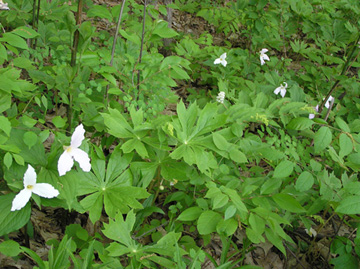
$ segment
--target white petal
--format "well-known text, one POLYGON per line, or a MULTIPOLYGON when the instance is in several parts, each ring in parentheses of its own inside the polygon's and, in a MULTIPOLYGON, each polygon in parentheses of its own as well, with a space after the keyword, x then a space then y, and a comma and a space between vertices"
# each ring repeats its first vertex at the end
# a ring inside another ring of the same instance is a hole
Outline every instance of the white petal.
POLYGON ((271 61, 270 60, 270 59, 265 53, 263 56, 263 60, 271 61))
POLYGON ((224 58, 221 63, 225 68, 227 64, 227 62, 224 58))
POLYGON ((42 197, 48 198, 52 198, 57 196, 59 195, 59 191, 57 190, 51 185, 47 183, 39 183, 35 185, 32 190, 33 192, 34 193, 42 197))
POLYGON ((281 87, 277 87, 274 91, 275 94, 278 95, 281 89, 281 87))
POLYGON ((268 49, 264 48, 259 52, 262 54, 266 53, 267 51, 268 53, 268 49))
POLYGON ((220 59, 221 59, 225 60, 227 56, 227 53, 223 53, 220 57, 220 59))
POLYGON ((285 88, 281 88, 280 93, 281 96, 284 97, 286 93, 286 89, 285 88))
POLYGON ((76 127, 74 132, 71 138, 71 147, 76 148, 80 146, 85 137, 84 135, 85 133, 85 129, 84 129, 82 124, 80 124, 80 125, 76 127))
POLYGON ((217 58, 214 62, 214 64, 218 64, 221 63, 221 59, 219 58, 217 58))
POLYGON ((309 119, 311 119, 315 118, 315 114, 309 114, 309 119))
POLYGON ((33 167, 29 164, 27 169, 24 175, 24 187, 26 188, 27 185, 35 185, 36 183, 36 178, 37 176, 35 171, 33 167))
POLYGON ((76 149, 72 149, 71 154, 75 160, 76 161, 79 163, 80 167, 83 171, 88 172, 91 170, 90 158, 89 158, 87 153, 81 149, 75 148, 76 149))
POLYGON ((25 206, 29 200, 31 196, 32 192, 32 191, 26 188, 22 190, 15 196, 15 197, 12 202, 12 206, 11 211, 19 210, 25 206))
POLYGON ((262 56, 260 56, 261 65, 264 65, 265 63, 265 61, 264 61, 262 56))
MULTIPOLYGON (((62 176, 66 174, 66 172, 70 171, 74 163, 74 162, 70 154, 65 150, 61 156, 60 157, 58 161, 58 171, 60 176, 62 176)), ((71 152, 73 150, 72 148, 71 152)))
POLYGON ((283 82, 283 85, 285 86, 282 86, 286 89, 288 86, 289 85, 285 82, 283 82))

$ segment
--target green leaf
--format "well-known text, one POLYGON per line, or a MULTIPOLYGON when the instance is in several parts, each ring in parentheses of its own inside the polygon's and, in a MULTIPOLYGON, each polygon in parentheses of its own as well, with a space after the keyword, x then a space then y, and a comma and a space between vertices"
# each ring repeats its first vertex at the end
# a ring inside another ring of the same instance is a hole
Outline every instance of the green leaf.
POLYGON ((4 163, 7 168, 10 169, 10 168, 12 164, 13 159, 11 153, 7 152, 4 157, 4 163))
POLYGON ((289 176, 290 176, 293 171, 294 167, 294 163, 291 163, 293 162, 286 160, 284 160, 278 164, 274 171, 274 173, 273 177, 276 178, 285 178, 289 176))
POLYGON ((200 216, 198 220, 197 226, 198 232, 202 235, 206 235, 216 231, 216 227, 218 224, 222 219, 221 215, 219 213, 212 211, 208 210, 208 211, 203 212, 200 216))
POLYGON ((347 123, 340 117, 336 117, 335 120, 340 129, 345 132, 350 133, 351 131, 347 123))
POLYGON ((295 186, 296 190, 300 192, 304 192, 308 190, 313 186, 314 182, 314 178, 310 172, 305 171, 303 172, 302 172, 298 178, 297 178, 295 186))
POLYGON ((109 109, 109 114, 105 113, 99 113, 103 116, 105 124, 109 130, 108 132, 116 137, 121 138, 131 138, 135 136, 132 133, 132 128, 124 117, 118 110, 114 109, 109 109))
POLYGON ((282 240, 274 231, 268 228, 266 228, 265 231, 266 236, 269 241, 276 247, 286 256, 286 251, 283 245, 282 240))
POLYGON ((0 128, 8 137, 10 136, 11 128, 11 124, 9 120, 7 120, 9 119, 3 116, 0 116, 0 128))
POLYGON ((7 256, 15 257, 16 256, 21 252, 20 245, 16 242, 12 240, 8 240, 3 242, 0 244, 0 252, 7 256))
POLYGON ((316 153, 320 153, 321 152, 328 146, 329 146, 332 140, 332 134, 329 128, 325 126, 323 126, 317 131, 314 137, 314 148, 316 153))
POLYGON ((97 5, 93 5, 87 12, 87 17, 99 17, 104 19, 108 19, 110 22, 112 19, 112 15, 108 9, 103 6, 97 5))
POLYGON ((177 36, 178 34, 176 31, 168 27, 168 23, 164 21, 162 21, 157 24, 155 29, 153 32, 153 34, 155 34, 161 37, 162 38, 171 38, 177 36))
POLYGON ((226 220, 221 219, 218 224, 216 228, 217 232, 217 233, 221 234, 225 234, 226 236, 230 236, 234 234, 237 229, 239 224, 238 223, 234 218, 226 220))
POLYGON ((300 118, 295 118, 291 120, 287 126, 287 129, 292 130, 304 130, 310 128, 314 123, 313 121, 308 118, 298 117, 300 118))
POLYGON ((204 211, 201 208, 197 207, 192 207, 188 208, 181 213, 177 219, 179 221, 192 221, 198 219, 198 218, 201 214, 204 211))
POLYGON ((104 235, 110 239, 114 240, 121 243, 127 247, 130 248, 136 249, 136 244, 135 240, 132 239, 131 234, 133 228, 135 223, 135 215, 133 211, 130 211, 127 215, 126 220, 124 220, 122 215, 121 213, 117 214, 114 220, 112 219, 109 220, 109 224, 105 223, 104 224, 104 229, 103 231, 104 235))
POLYGON ((0 236, 6 235, 13 231, 17 230, 24 226, 30 219, 31 209, 30 203, 27 203, 25 207, 20 210, 14 211, 10 211, 15 194, 10 193, 12 194, 8 194, 0 196, 0 236))
POLYGON ((282 209, 295 213, 301 213, 306 212, 306 211, 294 197, 288 194, 280 193, 273 195, 272 198, 280 207, 282 209))
POLYGON ((230 146, 230 145, 224 137, 218 132, 214 133, 213 134, 213 141, 216 147, 221 150, 227 150, 230 146))
POLYGON ((53 124, 58 128, 60 129, 64 127, 66 123, 66 120, 59 116, 55 116, 52 120, 53 124))
POLYGON ((231 159, 232 160, 238 163, 247 163, 248 161, 245 154, 234 147, 233 147, 229 150, 229 154, 231 159))
POLYGON ((234 205, 230 205, 225 211, 224 218, 224 220, 226 220, 234 216, 236 212, 236 207, 234 205))
POLYGON ((261 242, 264 242, 265 240, 263 236, 259 233, 255 231, 251 228, 250 227, 246 227, 246 234, 249 240, 254 243, 257 244, 261 242))
POLYGON ((215 209, 220 208, 224 206, 228 203, 229 199, 228 196, 221 193, 220 193, 214 197, 213 202, 213 207, 211 208, 215 209))
POLYGON ((31 28, 24 26, 20 26, 11 32, 17 35, 27 39, 30 38, 34 38, 38 36, 40 36, 40 34, 36 32, 36 31, 31 28))
POLYGON ((348 155, 352 152, 353 148, 353 144, 351 138, 350 140, 349 136, 344 133, 342 133, 339 138, 339 142, 340 148, 339 154, 340 158, 344 158, 343 157, 348 155))
POLYGON ((28 46, 25 40, 22 38, 18 36, 11 33, 4 33, 2 38, 0 38, 0 41, 4 41, 11 45, 12 46, 23 49, 28 50, 28 46))
POLYGON ((38 137, 34 132, 29 131, 25 133, 24 132, 23 140, 24 138, 24 142, 29 148, 30 149, 37 143, 38 137))
POLYGON ((276 191, 278 191, 282 183, 282 179, 280 178, 270 178, 266 180, 264 184, 262 184, 260 191, 261 194, 270 194, 276 191))
POLYGON ((360 214, 360 196, 349 196, 344 199, 342 199, 338 207, 337 207, 335 211, 339 213, 346 214, 360 214))

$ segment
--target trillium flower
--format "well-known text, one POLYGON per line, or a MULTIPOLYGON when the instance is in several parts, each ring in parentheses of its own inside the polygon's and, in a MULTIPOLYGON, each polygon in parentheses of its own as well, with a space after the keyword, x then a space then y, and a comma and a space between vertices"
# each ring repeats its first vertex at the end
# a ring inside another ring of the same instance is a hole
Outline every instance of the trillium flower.
MULTIPOLYGON (((315 114, 309 114, 309 119, 311 119, 315 118, 315 114)), ((314 108, 317 113, 318 111, 318 109, 319 105, 318 105, 314 108)))
POLYGON ((283 98, 284 97, 286 93, 286 89, 288 85, 287 84, 285 81, 281 86, 277 87, 274 91, 274 92, 277 96, 280 92, 280 94, 283 98))
POLYGON ((5 3, 1 0, 0 1, 0 10, 10 10, 9 6, 8 8, 8 3, 5 3))
POLYGON ((225 96, 225 92, 224 91, 220 91, 222 92, 219 92, 218 97, 217 95, 216 101, 220 103, 224 103, 225 96))
POLYGON ((225 60, 227 56, 226 52, 225 54, 224 52, 221 56, 214 61, 214 64, 219 64, 221 63, 225 68, 227 64, 227 61, 225 60))
MULTIPOLYGON (((328 110, 330 106, 330 104, 334 102, 334 97, 333 97, 330 95, 325 104, 325 106, 328 110)), ((325 99, 324 97, 323 100, 325 99)))
POLYGON ((64 148, 65 150, 60 157, 58 161, 58 171, 60 176, 65 175, 71 169, 74 164, 74 160, 79 163, 81 169, 86 172, 89 172, 91 168, 90 159, 87 153, 79 148, 81 144, 85 137, 84 135, 85 131, 82 124, 76 127, 74 132, 71 138, 70 146, 64 148))
POLYGON ((19 210, 25 206, 30 199, 32 192, 42 197, 49 198, 53 198, 58 196, 59 192, 51 185, 47 183, 36 183, 36 179, 37 175, 34 169, 31 165, 28 165, 28 168, 24 175, 24 189, 19 192, 15 197, 12 202, 12 206, 11 211, 19 210))
POLYGON ((261 50, 260 53, 260 59, 261 65, 264 65, 265 64, 265 60, 270 61, 269 57, 264 53, 268 52, 268 49, 265 49, 265 48, 261 50))

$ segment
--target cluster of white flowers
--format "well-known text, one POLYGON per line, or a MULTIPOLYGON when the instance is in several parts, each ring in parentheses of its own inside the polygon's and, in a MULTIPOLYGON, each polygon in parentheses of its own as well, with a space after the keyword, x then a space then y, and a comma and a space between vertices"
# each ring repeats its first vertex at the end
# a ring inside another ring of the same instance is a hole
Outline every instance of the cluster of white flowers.
MULTIPOLYGON (((325 106, 328 110, 330 108, 331 102, 332 104, 335 100, 334 97, 333 97, 330 95, 325 104, 325 106)), ((315 118, 315 114, 311 114, 313 113, 309 114, 309 119, 311 119, 315 118)), ((316 112, 318 112, 319 106, 320 105, 318 105, 314 108, 316 112)), ((325 99, 324 97, 323 100, 325 99)))
MULTIPOLYGON (((74 132, 71 138, 70 146, 63 148, 65 149, 58 161, 58 171, 60 176, 65 175, 71 169, 74 164, 74 160, 78 162, 81 169, 86 172, 89 172, 91 169, 90 159, 87 153, 80 149, 79 148, 81 144, 85 137, 85 132, 84 128, 81 123, 80 125, 76 127, 74 132)), ((11 211, 19 210, 25 206, 30 199, 32 192, 42 197, 49 198, 53 198, 59 196, 59 191, 57 190, 51 185, 47 183, 36 183, 36 179, 37 175, 33 167, 29 164, 27 170, 24 175, 24 189, 19 192, 15 197, 12 202, 11 211)))
POLYGON ((225 92, 224 91, 220 91, 222 92, 219 92, 218 97, 217 95, 216 101, 220 103, 224 103, 225 96, 225 92))
POLYGON ((0 10, 10 10, 8 6, 8 3, 5 3, 1 0, 0 1, 0 10))

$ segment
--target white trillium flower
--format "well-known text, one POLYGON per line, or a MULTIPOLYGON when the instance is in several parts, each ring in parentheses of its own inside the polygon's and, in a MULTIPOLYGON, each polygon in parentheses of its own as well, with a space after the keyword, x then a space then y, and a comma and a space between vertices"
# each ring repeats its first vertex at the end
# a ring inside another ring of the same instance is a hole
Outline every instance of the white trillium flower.
POLYGON ((8 8, 8 3, 5 3, 1 0, 0 1, 0 10, 10 10, 9 6, 8 8))
POLYGON ((227 61, 225 60, 227 56, 226 52, 225 54, 224 52, 221 56, 214 61, 214 64, 219 64, 221 63, 225 68, 227 64, 227 61))
POLYGON ((261 65, 264 65, 265 64, 265 60, 270 61, 270 58, 264 53, 268 52, 268 49, 265 49, 265 48, 261 50, 260 53, 260 57, 261 65))
POLYGON ((311 227, 310 230, 306 229, 305 230, 306 233, 311 237, 316 237, 317 235, 317 234, 316 230, 311 227))
MULTIPOLYGON (((325 106, 328 110, 329 108, 331 103, 334 102, 334 97, 332 97, 331 94, 325 104, 325 106)), ((324 97, 323 100, 325 99, 324 97)))
MULTIPOLYGON (((309 114, 309 119, 311 119, 315 118, 315 114, 309 114)), ((318 105, 314 108, 317 113, 318 111, 319 105, 318 105)))
POLYGON ((281 86, 277 87, 274 91, 274 92, 277 96, 280 92, 280 94, 283 98, 284 97, 286 93, 286 89, 288 85, 287 84, 285 81, 281 86))
POLYGON ((225 96, 225 92, 224 91, 220 91, 222 92, 219 92, 218 97, 217 95, 216 101, 220 103, 224 103, 225 96))
POLYGON ((36 179, 37 175, 34 169, 31 165, 28 165, 28 168, 24 175, 24 189, 19 192, 15 197, 12 202, 12 206, 11 211, 19 210, 25 206, 30 199, 32 192, 42 197, 49 198, 53 198, 59 195, 59 191, 57 190, 51 185, 47 183, 36 183, 36 179))
POLYGON ((60 176, 65 175, 71 169, 74 164, 74 160, 79 163, 80 167, 83 171, 88 172, 91 170, 90 158, 89 158, 87 153, 79 148, 81 144, 85 137, 84 135, 85 131, 82 124, 76 127, 74 132, 71 138, 71 143, 69 147, 64 148, 65 150, 58 160, 58 171, 60 176))

